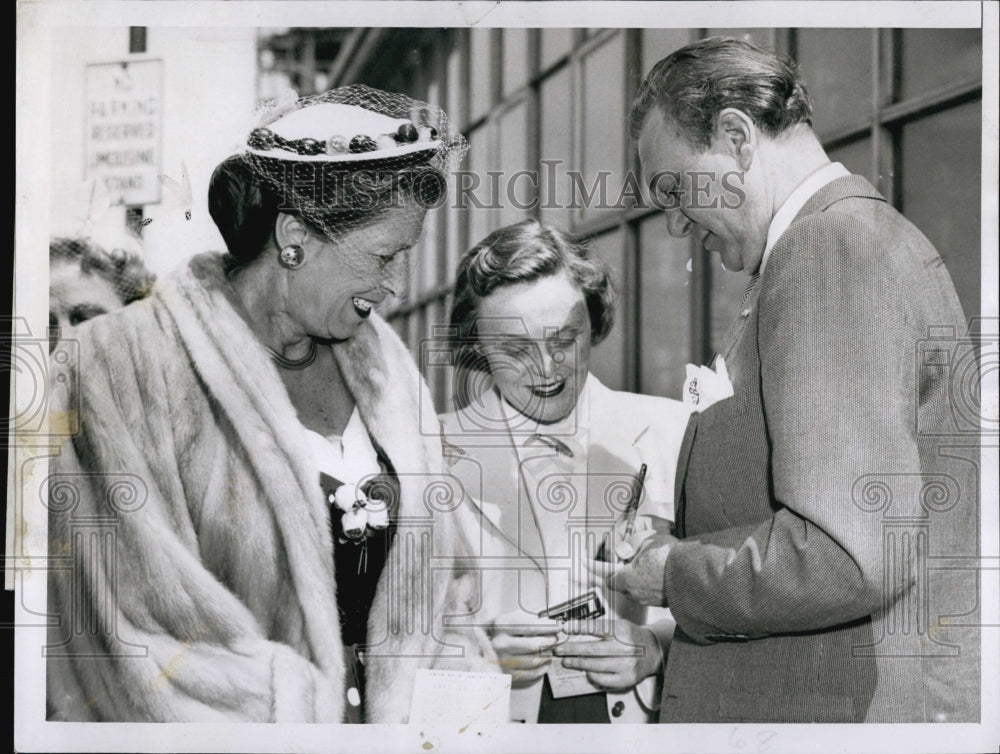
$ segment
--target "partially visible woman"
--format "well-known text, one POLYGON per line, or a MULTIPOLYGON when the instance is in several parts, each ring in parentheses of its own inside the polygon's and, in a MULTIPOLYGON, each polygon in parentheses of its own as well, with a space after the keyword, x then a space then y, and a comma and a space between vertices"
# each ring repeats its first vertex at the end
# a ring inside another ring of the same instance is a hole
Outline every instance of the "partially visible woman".
POLYGON ((50 242, 49 271, 49 343, 51 352, 64 331, 94 317, 119 308, 147 296, 156 277, 147 271, 140 256, 118 248, 110 253, 87 240, 74 238, 55 238, 50 242))
MULTIPOLYGON (((55 410, 79 409, 84 426, 54 460, 50 480, 50 552, 73 556, 74 568, 52 574, 52 612, 64 618, 47 654, 49 716, 58 720, 318 722, 394 721, 405 717, 414 665, 397 658, 433 655, 432 638, 399 630, 399 623, 431 607, 427 576, 418 568, 426 546, 399 523, 428 518, 419 483, 439 476, 443 462, 439 437, 420 434, 419 410, 433 405, 407 349, 374 310, 390 295, 402 293, 409 249, 418 241, 426 210, 440 199, 447 170, 466 148, 438 109, 409 99, 355 85, 301 100, 252 131, 246 150, 222 162, 212 178, 208 204, 229 252, 196 256, 185 270, 156 286, 150 298, 82 325, 77 334, 85 368, 54 366, 55 410), (380 645, 364 664, 362 651, 369 640, 380 645), (95 521, 103 523, 97 539, 88 539, 95 521)), ((433 609, 441 613, 445 591, 439 588, 433 609)), ((449 537, 445 520, 433 534, 449 537)))
POLYGON ((658 684, 674 626, 667 611, 653 622, 647 609, 610 590, 602 593, 608 614, 596 624, 562 623, 537 617, 545 608, 585 594, 593 587, 585 561, 596 556, 603 541, 608 558, 624 552, 629 532, 667 531, 673 518, 673 476, 689 410, 679 401, 610 390, 589 372, 590 353, 612 329, 614 300, 608 270, 589 250, 556 228, 529 220, 494 231, 466 254, 459 264, 451 323, 461 369, 456 377, 458 411, 442 418, 452 469, 480 508, 483 531, 481 605, 466 622, 486 626, 501 667, 513 676, 512 717, 518 721, 552 723, 653 722, 659 701, 658 684), (627 509, 642 464, 647 468, 632 526, 627 509))

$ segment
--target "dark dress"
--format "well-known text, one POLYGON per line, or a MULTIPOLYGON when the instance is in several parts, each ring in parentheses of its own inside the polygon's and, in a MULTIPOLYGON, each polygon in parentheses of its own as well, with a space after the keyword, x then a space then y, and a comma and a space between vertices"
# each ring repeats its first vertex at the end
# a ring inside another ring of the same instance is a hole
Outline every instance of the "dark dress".
MULTIPOLYGON (((353 540, 346 537, 342 524, 343 512, 334 504, 330 503, 330 523, 334 546, 333 551, 337 602, 342 640, 344 644, 347 676, 345 714, 344 723, 364 723, 364 701, 365 697, 363 651, 367 638, 369 614, 395 532, 394 516, 398 508, 400 489, 395 472, 382 449, 373 443, 382 472, 377 478, 365 484, 363 489, 369 498, 378 498, 386 502, 390 521, 389 527, 381 530, 369 530, 363 539, 353 540)), ((320 484, 329 499, 340 485, 339 481, 325 474, 320 474, 320 484)))

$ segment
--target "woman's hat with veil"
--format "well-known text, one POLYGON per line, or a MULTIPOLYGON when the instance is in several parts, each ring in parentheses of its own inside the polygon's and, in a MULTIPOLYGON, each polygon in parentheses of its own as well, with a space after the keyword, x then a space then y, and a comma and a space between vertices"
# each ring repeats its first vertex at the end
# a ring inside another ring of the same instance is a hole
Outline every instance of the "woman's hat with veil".
MULTIPOLYGON (((385 92, 362 85, 350 85, 312 96, 267 103, 260 109, 257 126, 248 134, 242 159, 279 199, 281 209, 298 214, 313 229, 338 244, 345 233, 371 222, 375 216, 381 221, 392 221, 383 212, 413 200, 428 210, 441 205, 447 194, 447 184, 469 145, 463 136, 455 131, 443 109, 402 94, 385 92)), ((345 249, 348 262, 353 249, 345 249)))

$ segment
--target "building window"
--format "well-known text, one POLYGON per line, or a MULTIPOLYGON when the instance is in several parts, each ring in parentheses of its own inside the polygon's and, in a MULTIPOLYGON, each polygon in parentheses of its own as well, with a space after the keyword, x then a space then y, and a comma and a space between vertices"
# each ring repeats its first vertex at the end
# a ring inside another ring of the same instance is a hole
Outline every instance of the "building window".
POLYGON ((797 60, 809 93, 817 105, 814 112, 813 126, 822 139, 851 127, 869 121, 872 113, 873 46, 870 31, 863 29, 802 29, 797 34, 797 60))
POLYGON ((473 29, 468 32, 470 56, 469 64, 470 68, 470 87, 469 91, 470 113, 470 118, 474 120, 485 116, 492 104, 493 80, 491 74, 492 70, 493 31, 488 29, 473 29))
MULTIPOLYGON (((628 356, 626 345, 629 327, 629 317, 632 298, 623 296, 619 298, 616 324, 603 343, 591 352, 591 372, 606 385, 611 388, 620 390, 627 388, 628 370, 628 356)), ((624 229, 617 229, 592 239, 592 246, 597 255, 609 266, 616 286, 621 291, 627 277, 624 229)))
POLYGON ((581 210, 577 219, 581 221, 598 217, 607 212, 605 208, 615 203, 622 190, 625 170, 625 144, 626 134, 623 128, 627 98, 631 93, 625 93, 625 34, 620 31, 581 58, 580 68, 582 101, 579 108, 579 118, 581 154, 579 164, 582 173, 581 210))
POLYGON ((571 68, 567 66, 548 76, 539 84, 540 127, 539 214, 543 221, 566 227, 570 224, 571 183, 569 173, 573 160, 575 142, 572 94, 571 68))
POLYGON ((639 235, 638 334, 639 388, 643 392, 680 399, 680 391, 686 363, 690 360, 694 270, 690 244, 687 239, 677 239, 667 233, 664 218, 658 214, 646 216, 640 223, 639 235))

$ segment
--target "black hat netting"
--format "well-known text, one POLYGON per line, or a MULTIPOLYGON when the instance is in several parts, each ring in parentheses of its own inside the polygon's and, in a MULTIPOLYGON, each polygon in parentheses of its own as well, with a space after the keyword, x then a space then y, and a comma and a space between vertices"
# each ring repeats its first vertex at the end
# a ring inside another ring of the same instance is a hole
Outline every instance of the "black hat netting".
POLYGON ((352 85, 290 101, 272 101, 260 107, 257 127, 249 134, 242 157, 253 172, 278 196, 281 209, 300 216, 314 231, 335 242, 348 263, 359 261, 364 253, 363 241, 349 242, 345 235, 374 221, 392 222, 392 209, 406 207, 433 209, 445 200, 448 182, 468 148, 467 140, 455 131, 443 109, 401 94, 384 92, 362 85, 352 85))

